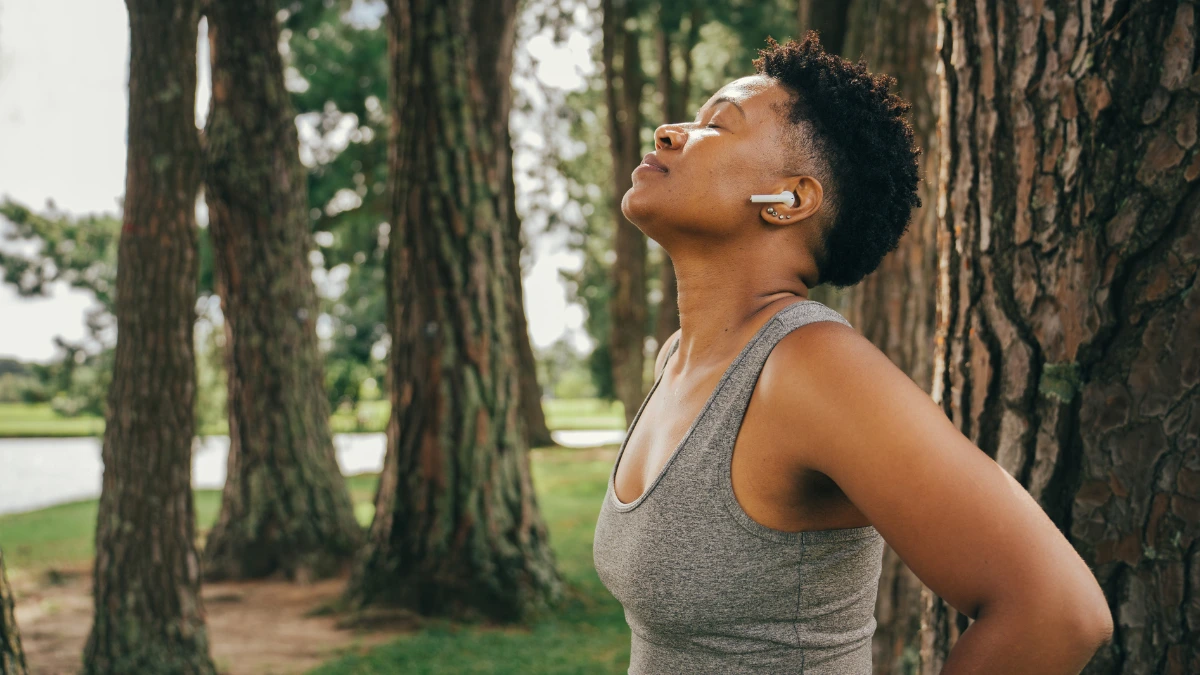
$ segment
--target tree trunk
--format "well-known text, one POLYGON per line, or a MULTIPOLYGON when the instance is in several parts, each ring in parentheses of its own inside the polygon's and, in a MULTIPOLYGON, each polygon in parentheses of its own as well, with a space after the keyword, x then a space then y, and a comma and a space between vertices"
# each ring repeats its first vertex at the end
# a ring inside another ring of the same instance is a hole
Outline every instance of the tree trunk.
POLYGON ((94 619, 83 655, 83 673, 214 673, 199 590, 200 567, 196 552, 191 468, 196 380, 193 334, 198 271, 195 208, 201 161, 195 122, 197 3, 193 0, 169 3, 127 0, 130 24, 129 97, 127 175, 122 232, 119 240, 116 291, 117 340, 102 447, 104 471, 95 534, 94 585, 94 619))
MULTIPOLYGON (((500 169, 503 173, 505 186, 504 196, 506 204, 500 212, 507 212, 509 228, 506 240, 510 247, 508 252, 509 276, 514 288, 507 295, 511 299, 509 311, 513 318, 514 340, 518 350, 519 364, 521 417, 525 423, 528 447, 540 447, 556 445, 547 426, 542 403, 542 391, 537 376, 537 366, 530 340, 523 293, 523 274, 520 262, 521 252, 525 248, 521 220, 515 208, 516 194, 514 173, 512 169, 513 156, 507 115, 505 111, 502 128, 504 140, 501 148, 500 169)), ((505 108, 511 110, 511 98, 505 108)), ((507 86, 510 80, 504 78, 503 83, 507 86)), ((506 69, 511 74, 511 63, 506 69)), ((511 49, 508 53, 511 61, 511 49)))
POLYGON ((363 535, 333 449, 322 359, 315 330, 318 307, 308 254, 313 248, 307 211, 307 175, 299 160, 297 132, 278 47, 277 2, 262 0, 212 0, 207 11, 212 62, 212 112, 205 129, 205 191, 214 253, 215 285, 222 302, 227 338, 225 349, 228 381, 229 461, 220 514, 205 544, 204 579, 255 578, 274 574, 302 581, 334 575, 350 562, 363 535))
POLYGON ((816 30, 819 34, 820 42, 828 53, 843 55, 843 47, 848 24, 848 6, 852 0, 799 0, 797 8, 798 35, 802 36, 809 30, 816 30))
POLYGON ((347 589, 346 599, 358 609, 370 604, 399 606, 425 614, 521 622, 557 605, 564 591, 536 500, 520 413, 520 361, 514 339, 508 248, 510 222, 501 197, 506 188, 499 161, 510 91, 503 85, 502 105, 492 106, 485 87, 509 81, 515 26, 515 0, 470 0, 407 2, 394 1, 387 19, 391 65, 391 138, 392 224, 389 235, 387 322, 394 340, 390 355, 392 411, 387 434, 388 447, 369 538, 347 589))
MULTIPOLYGON (((941 219, 938 232, 940 265, 937 342, 933 394, 961 431, 1024 485, 1092 567, 1113 608, 1115 632, 1084 673, 1200 673, 1200 542, 1200 340, 1200 294, 1193 291, 1200 260, 1200 156, 1196 143, 1200 77, 1193 71, 1196 46, 1196 7, 1187 2, 1138 0, 1126 3, 1050 0, 1042 10, 978 15, 978 4, 949 1, 941 18, 942 104, 941 219)), ((932 594, 926 593, 928 633, 923 645, 923 672, 936 673, 969 621, 932 594)))
POLYGON ((14 612, 14 596, 6 576, 2 549, 0 551, 0 675, 26 675, 28 671, 14 612))
POLYGON ((638 48, 638 32, 626 26, 626 20, 633 15, 631 0, 603 0, 602 50, 609 123, 609 132, 614 178, 614 210, 615 218, 614 243, 615 259, 612 265, 613 289, 610 301, 610 349, 615 393, 623 406, 628 427, 645 395, 644 373, 646 326, 647 321, 646 272, 647 245, 645 235, 623 216, 620 206, 624 195, 632 186, 632 171, 641 161, 640 133, 643 119, 640 110, 644 80, 638 48))
MULTIPOLYGON (((937 269, 936 240, 938 143, 936 127, 938 81, 935 72, 937 54, 935 41, 937 22, 934 0, 907 2, 895 0, 854 0, 849 8, 843 52, 853 61, 864 58, 872 72, 884 72, 897 78, 893 90, 912 104, 910 120, 921 150, 919 171, 924 178, 919 191, 922 206, 914 210, 908 229, 897 249, 884 258, 879 268, 856 285, 844 290, 842 310, 849 321, 925 391, 931 391, 937 269)), ((874 672, 880 675, 904 675, 917 666, 921 614, 920 595, 923 584, 890 547, 886 545, 876 610, 877 626, 873 649, 874 672)))
MULTIPOLYGON (((699 30, 704 14, 702 5, 693 5, 688 16, 689 24, 678 45, 684 66, 683 75, 676 84, 672 66, 671 35, 676 27, 671 25, 668 15, 660 5, 659 12, 660 20, 658 38, 659 72, 658 86, 663 98, 664 122, 678 122, 689 118, 687 107, 690 95, 693 66, 692 51, 699 39, 699 30)), ((660 285, 662 296, 657 310, 654 333, 656 344, 660 347, 680 328, 677 281, 672 261, 663 248, 659 247, 660 263, 660 285)))
MULTIPOLYGON (((820 44, 826 52, 844 57, 843 52, 849 19, 850 0, 799 0, 797 11, 799 35, 804 36, 810 29, 818 32, 820 44)), ((827 284, 819 284, 809 290, 809 298, 823 303, 848 316, 849 306, 847 290, 834 288, 827 284)), ((881 589, 886 580, 881 578, 881 589)))

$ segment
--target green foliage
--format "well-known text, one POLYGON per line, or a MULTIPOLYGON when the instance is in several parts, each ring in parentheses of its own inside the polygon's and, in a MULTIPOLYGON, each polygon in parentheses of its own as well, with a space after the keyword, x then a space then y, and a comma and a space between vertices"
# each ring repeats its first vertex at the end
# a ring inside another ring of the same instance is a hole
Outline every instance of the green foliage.
POLYGON ((302 127, 310 126, 316 133, 302 139, 302 157, 306 158, 311 225, 324 268, 346 277, 339 296, 321 298, 321 311, 332 319, 332 334, 325 346, 327 393, 333 406, 357 402, 359 389, 365 380, 382 375, 387 335, 385 277, 389 207, 387 196, 388 78, 389 69, 386 33, 380 19, 386 10, 382 1, 352 2, 345 0, 297 0, 281 2, 289 90, 302 127))
MULTIPOLYGON (((543 161, 567 183, 567 204, 556 203, 548 195, 531 200, 530 214, 544 218, 548 230, 561 227, 569 232, 568 247, 581 255, 583 262, 579 270, 560 273, 568 288, 568 300, 580 304, 586 310, 585 329, 596 345, 588 360, 596 395, 610 400, 615 396, 609 347, 611 327, 608 312, 612 289, 613 235, 618 197, 612 193, 614 184, 599 28, 602 18, 597 8, 590 8, 595 71, 584 90, 566 93, 556 101, 562 108, 542 125, 548 141, 543 150, 543 161)), ((645 83, 641 101, 643 152, 654 149, 653 130, 666 120, 664 93, 657 83, 661 67, 657 42, 661 32, 671 43, 672 91, 681 90, 686 46, 695 38, 690 50, 692 66, 685 109, 689 116, 725 83, 754 72, 752 60, 770 35, 783 40, 798 32, 795 1, 775 0, 768 2, 738 0, 707 4, 694 15, 695 4, 681 0, 639 0, 629 4, 638 36, 645 83), (692 19, 698 16, 700 23, 693 28, 692 19)), ((662 297, 661 268, 667 255, 651 241, 647 267, 648 316, 644 332, 652 335, 662 297)), ((561 14, 571 16, 574 5, 567 2, 561 14)), ((548 92, 547 97, 553 104, 557 99, 548 92)))
POLYGON ((31 378, 23 378, 24 388, 13 394, 14 381, 8 381, 9 392, 4 399, 28 402, 48 402, 62 416, 93 415, 103 416, 113 357, 113 346, 106 343, 101 335, 115 329, 116 260, 121 222, 115 215, 93 214, 76 217, 58 211, 51 201, 40 215, 21 203, 7 198, 0 204, 0 214, 11 226, 5 236, 6 241, 20 244, 19 250, 0 250, 0 265, 4 270, 3 280, 24 297, 46 297, 54 284, 61 283, 90 292, 100 305, 87 311, 85 319, 90 337, 75 344, 57 336, 53 339, 61 353, 51 364, 30 364, 31 378))
POLYGON ((44 214, 36 214, 26 206, 6 197, 0 205, 0 215, 11 224, 11 231, 4 236, 7 241, 36 245, 36 252, 30 253, 0 251, 0 267, 4 267, 4 280, 24 297, 46 297, 48 284, 63 281, 72 287, 90 291, 101 305, 102 311, 111 315, 114 304, 118 237, 121 224, 117 217, 105 214, 92 214, 76 217, 59 212, 50 201, 44 214))
POLYGON ((227 372, 224 366, 224 332, 214 328, 211 320, 205 312, 203 319, 204 330, 198 331, 196 356, 197 389, 195 411, 196 433, 200 435, 219 434, 228 433, 228 411, 227 407, 228 387, 227 372))

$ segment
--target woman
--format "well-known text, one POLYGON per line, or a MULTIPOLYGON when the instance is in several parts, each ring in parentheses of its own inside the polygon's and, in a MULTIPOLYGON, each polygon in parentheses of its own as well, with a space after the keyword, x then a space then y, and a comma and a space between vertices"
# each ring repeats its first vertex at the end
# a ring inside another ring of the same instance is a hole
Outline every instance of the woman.
POLYGON ((852 285, 872 271, 901 238, 917 199, 917 154, 903 101, 887 91, 893 80, 824 52, 811 31, 802 42, 769 43, 754 62, 757 74, 728 83, 701 108, 694 122, 661 125, 621 204, 624 215, 669 252, 677 275, 681 329, 662 346, 655 365, 655 383, 634 418, 614 463, 595 533, 594 562, 604 584, 622 604, 632 632, 630 673, 870 673, 875 604, 885 540, 928 587, 973 622, 952 649, 942 673, 1078 673, 1113 630, 1106 599, 1086 564, 1020 484, 962 435, 930 397, 836 312, 806 296, 817 284, 852 285), (751 203, 750 194, 793 194, 792 203, 751 203))

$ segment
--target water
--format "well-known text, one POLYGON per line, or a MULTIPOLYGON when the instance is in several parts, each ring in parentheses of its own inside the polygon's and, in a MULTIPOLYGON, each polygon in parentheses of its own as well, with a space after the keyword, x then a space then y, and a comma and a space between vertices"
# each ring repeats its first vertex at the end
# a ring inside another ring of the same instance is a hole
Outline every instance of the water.
MULTIPOLYGON (((0 439, 0 514, 32 510, 64 502, 99 497, 102 483, 101 441, 100 437, 75 437, 71 438, 28 438, 0 439)), ((335 434, 334 441, 340 470, 345 475, 378 471, 382 468, 386 437, 383 433, 335 434)), ((224 485, 229 441, 227 436, 196 437, 193 447, 192 485, 197 488, 220 488, 224 485)), ((565 447, 584 447, 620 443, 624 436, 624 430, 565 430, 552 432, 554 440, 565 447)))

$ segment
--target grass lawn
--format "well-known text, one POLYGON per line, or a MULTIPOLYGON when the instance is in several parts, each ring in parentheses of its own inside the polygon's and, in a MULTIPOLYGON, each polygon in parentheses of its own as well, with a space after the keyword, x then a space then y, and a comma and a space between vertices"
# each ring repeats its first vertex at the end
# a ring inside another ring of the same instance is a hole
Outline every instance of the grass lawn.
POLYGON ((104 419, 94 416, 63 417, 53 410, 49 404, 0 403, 0 437, 57 437, 102 435, 104 427, 104 419))
MULTIPOLYGON (((103 435, 104 419, 94 416, 64 417, 59 415, 47 404, 26 404, 0 403, 0 437, 58 437, 103 435)), ((619 400, 610 403, 597 399, 544 399, 543 407, 550 430, 604 429, 626 430, 623 408, 619 400)), ((355 412, 336 411, 331 417, 331 426, 334 433, 379 432, 385 431, 391 405, 385 400, 361 402, 355 412)), ((227 426, 223 421, 197 430, 198 435, 227 435, 227 426)))
MULTIPOLYGON (((441 673, 602 674, 624 673, 628 666, 630 634, 620 605, 609 595, 594 572, 591 548, 595 524, 612 461, 593 452, 556 449, 535 455, 532 467, 540 510, 547 522, 559 569, 567 583, 569 600, 555 617, 529 625, 507 629, 489 629, 441 620, 429 620, 421 630, 376 648, 364 655, 346 655, 310 672, 321 675, 412 674, 441 673)), ((9 569, 50 567, 57 564, 86 562, 92 558, 97 500, 85 500, 24 513, 0 516, 0 543, 9 569)), ((366 526, 371 519, 378 474, 362 474, 347 478, 359 522, 366 526)), ((220 497, 219 490, 196 490, 195 495, 199 544, 216 518, 220 497)))

